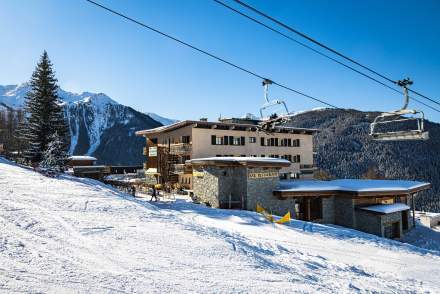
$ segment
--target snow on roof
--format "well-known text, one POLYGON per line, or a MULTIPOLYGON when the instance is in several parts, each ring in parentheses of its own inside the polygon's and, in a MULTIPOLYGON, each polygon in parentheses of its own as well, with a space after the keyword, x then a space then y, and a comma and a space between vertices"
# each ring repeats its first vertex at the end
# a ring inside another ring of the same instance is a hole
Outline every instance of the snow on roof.
POLYGON ((67 159, 72 160, 79 160, 77 161, 85 160, 89 160, 96 161, 98 160, 94 157, 90 156, 78 156, 74 155, 76 156, 71 156, 67 159))
POLYGON ((303 180, 281 181, 276 191, 291 192, 301 192, 324 191, 337 191, 360 192, 383 192, 390 191, 388 192, 398 191, 407 192, 413 189, 419 189, 428 188, 430 184, 425 182, 402 180, 379 180, 357 179, 341 179, 337 180, 326 181, 314 180, 303 180))
POLYGON ((210 162, 215 163, 219 163, 242 164, 253 163, 256 164, 267 164, 282 165, 286 165, 286 166, 290 165, 290 161, 283 159, 278 158, 262 157, 208 157, 206 158, 198 158, 187 161, 192 164, 197 163, 206 163, 210 162))
POLYGON ((383 214, 388 214, 401 211, 409 210, 411 208, 407 205, 402 203, 396 203, 392 204, 383 204, 370 206, 358 208, 363 210, 375 212, 383 214))

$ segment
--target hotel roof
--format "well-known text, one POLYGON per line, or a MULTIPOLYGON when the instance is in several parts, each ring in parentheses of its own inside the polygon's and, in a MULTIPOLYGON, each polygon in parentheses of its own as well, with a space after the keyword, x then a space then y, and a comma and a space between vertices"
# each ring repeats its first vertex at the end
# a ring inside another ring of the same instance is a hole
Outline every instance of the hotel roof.
MULTIPOLYGON (((170 125, 164 126, 159 127, 151 129, 138 131, 136 133, 137 136, 144 136, 154 134, 164 133, 188 126, 192 126, 196 128, 214 128, 230 130, 242 130, 257 131, 259 128, 259 126, 255 124, 233 123, 217 122, 198 121, 188 120, 184 120, 170 125)), ((319 131, 318 129, 306 128, 287 127, 281 126, 276 126, 274 129, 277 131, 282 132, 302 134, 310 134, 310 135, 319 131)))

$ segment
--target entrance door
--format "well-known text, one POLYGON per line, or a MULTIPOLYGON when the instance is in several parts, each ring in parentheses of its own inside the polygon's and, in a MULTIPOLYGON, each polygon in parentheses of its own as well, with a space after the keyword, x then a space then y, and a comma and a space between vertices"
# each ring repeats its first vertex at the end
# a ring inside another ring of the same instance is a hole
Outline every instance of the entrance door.
POLYGON ((409 211, 407 210, 408 211, 403 211, 402 214, 402 229, 404 230, 408 230, 409 228, 408 218, 409 216, 409 211))
POLYGON ((392 225, 393 234, 392 238, 400 238, 400 223, 398 222, 394 222, 392 225))
POLYGON ((310 198, 312 197, 303 197, 299 199, 298 198, 296 207, 297 218, 301 220, 307 221, 311 221, 319 219, 322 219, 322 198, 316 197, 310 198))

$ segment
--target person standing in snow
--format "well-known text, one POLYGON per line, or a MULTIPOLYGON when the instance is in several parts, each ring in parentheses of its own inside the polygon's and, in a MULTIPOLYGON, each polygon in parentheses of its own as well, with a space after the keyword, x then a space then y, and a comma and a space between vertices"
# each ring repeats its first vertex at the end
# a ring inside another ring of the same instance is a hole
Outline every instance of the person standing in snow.
POLYGON ((152 190, 153 188, 152 195, 150 201, 154 200, 152 199, 155 198, 156 203, 158 200, 157 196, 157 192, 155 187, 153 184, 152 190))

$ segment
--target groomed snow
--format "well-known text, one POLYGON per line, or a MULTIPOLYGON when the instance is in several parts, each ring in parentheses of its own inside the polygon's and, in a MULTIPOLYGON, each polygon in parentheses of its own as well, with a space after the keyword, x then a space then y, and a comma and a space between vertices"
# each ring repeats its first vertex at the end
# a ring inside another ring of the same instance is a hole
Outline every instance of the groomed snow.
POLYGON ((384 214, 387 214, 402 211, 408 210, 411 208, 407 205, 402 203, 396 203, 392 204, 386 204, 374 205, 360 208, 360 209, 368 211, 376 212, 384 214))
POLYGON ((309 191, 340 191, 363 192, 395 191, 406 191, 422 187, 428 185, 427 183, 417 181, 397 180, 377 180, 355 179, 342 179, 338 180, 325 181, 313 180, 303 180, 281 181, 276 191, 290 191, 294 192, 309 191))
POLYGON ((440 287, 440 252, 424 250, 414 246, 339 227, 315 224, 303 232, 303 221, 293 221, 287 225, 278 225, 267 222, 261 215, 246 211, 213 209, 181 200, 153 205, 146 201, 133 198, 110 188, 96 181, 63 176, 59 179, 47 178, 30 170, 15 166, 0 158, 0 292, 53 293, 190 293, 290 293, 294 292, 311 293, 368 293, 436 293, 440 287))

